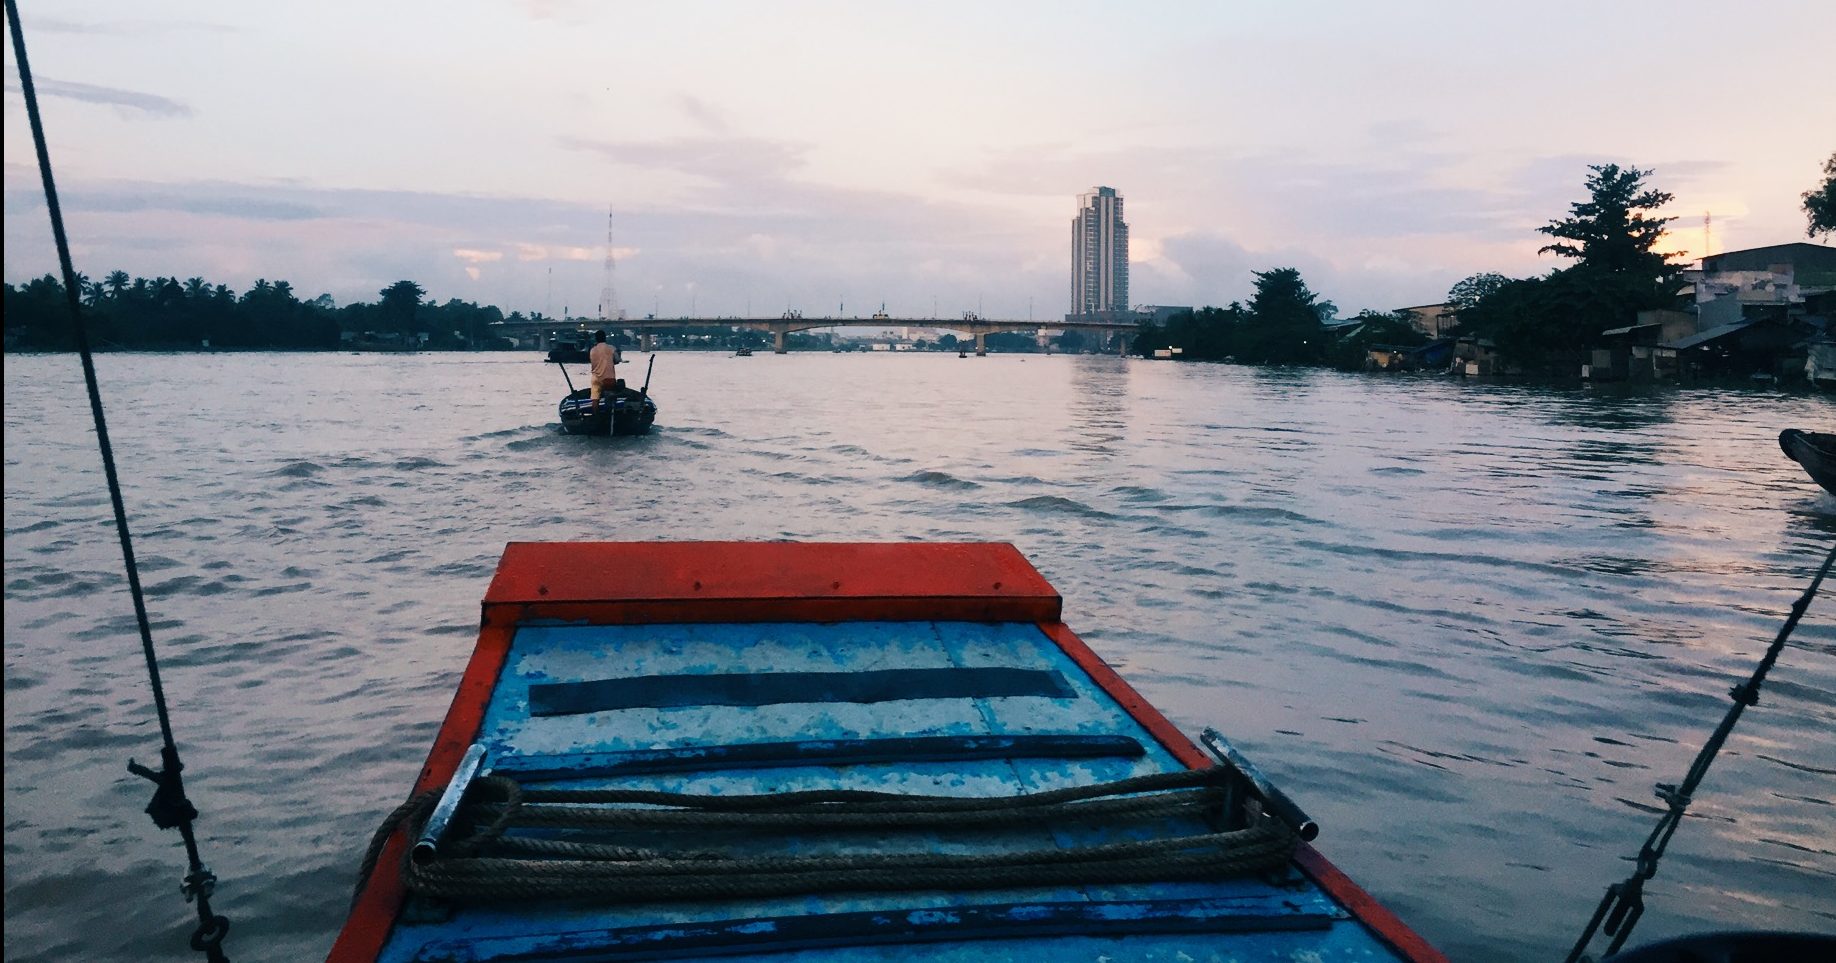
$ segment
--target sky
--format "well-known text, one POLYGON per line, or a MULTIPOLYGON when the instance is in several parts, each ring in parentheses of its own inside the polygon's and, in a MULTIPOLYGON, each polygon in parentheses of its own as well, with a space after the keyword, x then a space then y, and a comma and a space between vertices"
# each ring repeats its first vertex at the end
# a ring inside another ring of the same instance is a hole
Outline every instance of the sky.
MULTIPOLYGON (((203 278, 242 290, 263 277, 348 304, 405 277, 434 297, 589 318, 599 313, 610 212, 616 307, 632 316, 835 315, 1056 318, 1070 307, 1070 230, 1078 194, 1104 184, 1125 197, 1135 304, 1222 305, 1252 293, 1253 271, 1292 266, 1343 314, 1438 302, 1458 279, 1481 271, 1528 277, 1561 265, 1534 230, 1583 198, 1588 164, 1637 165, 1674 198, 1668 247, 1683 256, 1806 240, 1800 200, 1836 149, 1836 2, 1223 2, 573 2, 556 0, 351 3, 25 1, 21 14, 78 271, 203 278)), ((4 279, 18 284, 57 265, 10 45, 4 113, 4 279)))

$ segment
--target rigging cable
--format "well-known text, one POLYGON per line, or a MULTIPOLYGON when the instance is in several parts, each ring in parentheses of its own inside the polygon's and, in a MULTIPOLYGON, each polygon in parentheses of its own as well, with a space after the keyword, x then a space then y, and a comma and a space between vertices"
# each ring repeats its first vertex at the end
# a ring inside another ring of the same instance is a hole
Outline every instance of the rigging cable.
POLYGON ((182 766, 173 733, 155 651, 91 351, 81 312, 78 283, 72 264, 18 12, 15 0, 5 0, 5 9, 45 193, 75 339, 84 372, 97 439, 103 463, 162 738, 161 769, 154 770, 129 760, 129 771, 153 782, 157 788, 146 810, 160 829, 179 828, 187 854, 188 871, 180 888, 188 902, 195 902, 199 922, 189 941, 193 949, 205 953, 210 963, 229 963, 221 944, 229 929, 228 918, 212 913, 209 900, 217 880, 201 859, 191 822, 199 815, 185 795, 181 774, 182 766))
POLYGON ((1636 869, 1625 881, 1610 886, 1578 941, 1565 959, 1565 963, 1578 963, 1604 922, 1604 933, 1612 938, 1606 953, 1610 956, 1620 950, 1643 912, 1642 886, 1656 874, 1658 863, 1692 799, 1692 795, 1745 708, 1757 704, 1761 684, 1836 560, 1836 547, 1832 548, 1805 592, 1793 603, 1790 615, 1749 679, 1729 692, 1733 701, 1722 721, 1702 747, 1681 784, 1657 784, 1656 794, 1668 807, 1636 857, 1636 869))

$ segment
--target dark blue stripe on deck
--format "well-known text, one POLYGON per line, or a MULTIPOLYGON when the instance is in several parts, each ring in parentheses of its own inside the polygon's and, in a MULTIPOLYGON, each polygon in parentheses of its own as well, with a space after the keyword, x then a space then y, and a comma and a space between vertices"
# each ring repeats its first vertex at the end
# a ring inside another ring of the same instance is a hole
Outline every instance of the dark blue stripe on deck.
POLYGON ((995 667, 968 668, 898 669, 867 671, 668 675, 532 685, 529 690, 530 714, 537 717, 634 708, 663 708, 714 705, 749 706, 789 703, 874 703, 899 700, 985 698, 1020 696, 1075 698, 1075 693, 1058 671, 995 667))
POLYGON ((1316 906, 1304 907, 1277 894, 1255 897, 953 906, 631 927, 540 936, 441 940, 425 944, 413 959, 422 963, 465 960, 475 963, 624 963, 628 961, 698 958, 851 946, 921 944, 985 939, 1240 932, 1324 929, 1345 915, 1316 906))
POLYGON ((1133 737, 1110 735, 1017 735, 1013 736, 933 736, 753 743, 605 753, 501 756, 492 762, 492 772, 532 780, 566 779, 802 766, 828 766, 1000 759, 1141 758, 1146 751, 1133 737))

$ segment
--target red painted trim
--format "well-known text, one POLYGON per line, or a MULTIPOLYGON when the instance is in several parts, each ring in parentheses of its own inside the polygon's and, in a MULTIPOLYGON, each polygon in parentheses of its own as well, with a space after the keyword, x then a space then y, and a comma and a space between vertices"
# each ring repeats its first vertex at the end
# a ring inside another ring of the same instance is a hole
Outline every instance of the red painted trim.
POLYGON ((1041 630, 1158 741, 1180 762, 1190 768, 1206 768, 1213 764, 1212 759, 1188 738, 1062 622, 1039 623, 1041 630))
POLYGON ((930 596, 901 598, 787 599, 727 599, 498 603, 485 606, 483 616, 486 625, 507 627, 539 619, 602 625, 676 623, 907 621, 1031 622, 1058 618, 1059 599, 1023 598, 997 599, 930 596))
MULTIPOLYGON (((1039 628, 1179 761, 1191 768, 1208 768, 1216 763, 1060 621, 1040 622, 1039 628)), ((1342 872, 1312 846, 1303 842, 1296 851, 1295 862, 1306 874, 1384 942, 1413 963, 1447 963, 1447 958, 1342 872)))
POLYGON ((1295 861, 1305 873, 1342 904, 1358 919, 1408 959, 1420 963, 1447 963, 1448 958, 1411 929, 1398 917, 1340 870, 1311 844, 1300 843, 1295 855, 1295 861))
MULTIPOLYGON (((412 791, 416 794, 446 784, 478 732, 489 700, 506 659, 514 629, 487 625, 482 630, 444 721, 412 791)), ((327 957, 327 963, 369 963, 376 959, 387 940, 407 892, 399 871, 407 843, 406 832, 399 829, 386 845, 372 875, 327 957)))
POLYGON ((1060 617, 1060 596, 1018 551, 1007 543, 606 542, 602 543, 509 543, 483 603, 487 623, 501 625, 532 617, 578 619, 595 623, 894 620, 1055 621, 1060 617))

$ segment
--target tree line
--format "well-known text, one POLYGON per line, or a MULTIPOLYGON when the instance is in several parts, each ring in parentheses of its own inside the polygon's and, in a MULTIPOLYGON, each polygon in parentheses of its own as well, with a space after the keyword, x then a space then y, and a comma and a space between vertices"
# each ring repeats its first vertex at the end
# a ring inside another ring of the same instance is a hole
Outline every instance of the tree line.
MULTIPOLYGON (((1683 307, 1681 264, 1655 249, 1670 218, 1655 213, 1674 198, 1646 183, 1654 171, 1605 163, 1591 166, 1584 185, 1588 198, 1571 204, 1568 214, 1535 229, 1552 240, 1539 249, 1569 262, 1541 276, 1517 279, 1494 273, 1475 274, 1455 284, 1445 297, 1455 321, 1443 336, 1489 339, 1504 358, 1527 370, 1571 370, 1583 353, 1601 342, 1601 331, 1633 323, 1638 311, 1683 307)), ((1429 340, 1404 312, 1365 311, 1350 320, 1363 323, 1328 326, 1337 310, 1309 289, 1295 268, 1283 267, 1255 273, 1255 295, 1247 302, 1180 313, 1160 325, 1143 325, 1133 349, 1145 357, 1158 349, 1178 348, 1184 360, 1234 360, 1240 363, 1330 365, 1347 369, 1360 369, 1371 346, 1417 347, 1429 340)), ((1836 155, 1831 155, 1820 186, 1802 196, 1811 238, 1836 232, 1836 155)))
MULTIPOLYGON (((496 322, 525 320, 519 311, 506 317, 497 307, 452 298, 442 304, 426 300, 426 291, 413 281, 401 280, 378 291, 378 301, 336 305, 328 294, 302 300, 289 282, 259 279, 243 294, 196 276, 188 279, 131 277, 119 269, 97 280, 78 275, 78 293, 92 345, 106 349, 244 349, 329 350, 350 342, 360 345, 412 345, 439 349, 507 347, 488 327, 496 322)), ((4 330, 8 350, 73 350, 65 288, 58 278, 48 274, 19 285, 4 285, 4 330)))
POLYGON ((1336 325, 1337 306, 1312 292, 1296 268, 1282 267, 1253 273, 1255 293, 1247 303, 1233 301, 1225 308, 1207 307, 1177 313, 1161 324, 1143 323, 1132 346, 1135 353, 1150 357, 1158 349, 1179 348, 1178 358, 1189 360, 1223 360, 1262 365, 1331 365, 1349 370, 1361 368, 1368 348, 1377 345, 1417 346, 1427 341, 1405 314, 1363 310, 1347 325, 1336 325))
MULTIPOLYGON (((1457 313, 1452 335, 1490 339, 1502 356, 1527 369, 1561 370, 1599 342, 1602 330, 1631 323, 1639 310, 1680 307, 1680 265, 1655 249, 1670 219, 1656 214, 1673 196, 1646 184, 1651 171, 1605 164, 1592 166, 1584 184, 1589 197, 1537 230, 1554 240, 1539 249, 1570 261, 1542 276, 1516 279, 1493 273, 1476 274, 1455 284, 1445 299, 1457 313)), ((360 346, 397 344, 446 349, 508 347, 488 327, 498 321, 524 321, 524 315, 454 298, 436 305, 418 284, 404 279, 379 290, 377 302, 336 305, 328 294, 302 301, 289 282, 260 280, 242 294, 200 278, 133 278, 119 269, 96 281, 78 275, 78 293, 94 345, 103 348, 335 349, 348 335, 360 346)), ((1338 308, 1311 291, 1295 267, 1278 267, 1255 273, 1255 292, 1248 302, 1183 312, 1159 324, 1143 324, 1131 348, 1139 354, 1178 347, 1181 359, 1361 367, 1371 346, 1415 347, 1428 340, 1405 313, 1364 310, 1347 325, 1331 325, 1338 308)), ((7 349, 72 350, 63 284, 50 274, 4 289, 4 330, 7 349)), ((1836 233, 1836 155, 1831 155, 1822 184, 1802 196, 1811 238, 1836 233)), ((989 337, 994 350, 1029 350, 1037 347, 1023 335, 989 337)), ((1080 334, 1068 331, 1058 345, 1061 350, 1086 349, 1080 334)))

